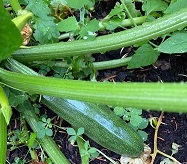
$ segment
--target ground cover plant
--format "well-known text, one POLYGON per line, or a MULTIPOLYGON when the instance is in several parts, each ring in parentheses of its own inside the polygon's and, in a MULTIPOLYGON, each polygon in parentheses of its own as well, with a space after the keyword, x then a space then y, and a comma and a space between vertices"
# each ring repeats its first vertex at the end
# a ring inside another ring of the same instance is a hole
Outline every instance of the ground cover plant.
POLYGON ((181 163, 172 156, 177 153, 179 146, 173 143, 171 156, 157 149, 158 130, 163 118, 163 112, 186 112, 187 102, 186 94, 187 88, 185 82, 176 83, 156 82, 143 83, 126 81, 122 82, 109 81, 99 82, 97 76, 99 70, 111 69, 122 66, 131 70, 152 65, 156 67, 155 63, 161 53, 174 55, 186 53, 186 43, 187 10, 185 0, 155 0, 151 1, 145 0, 139 1, 125 0, 104 2, 108 4, 114 3, 113 7, 102 18, 94 17, 96 8, 103 1, 86 0, 80 1, 60 0, 42 1, 44 0, 16 1, 1 1, 0 12, 0 23, 1 49, 0 54, 1 66, 0 70, 1 94, 0 102, 1 106, 0 121, 1 130, 0 141, 1 153, 0 163, 5 163, 7 154, 7 142, 9 149, 14 150, 23 145, 27 146, 31 161, 15 157, 11 163, 71 163, 55 143, 52 137, 61 130, 69 136, 69 142, 79 149, 81 162, 85 164, 102 155, 111 163, 126 163, 131 162, 154 163, 157 153, 167 157, 162 162, 181 163), (153 117, 150 121, 151 125, 155 128, 152 155, 150 148, 143 145, 147 138, 147 133, 143 131, 148 125, 148 120, 143 117, 141 109, 163 111, 158 119, 153 117), (118 59, 99 62, 95 61, 96 56, 114 50, 121 49, 121 53, 125 47, 133 48, 133 53, 118 59), (110 158, 97 148, 93 147, 88 141, 84 139, 84 134, 97 143, 123 157, 120 161, 110 158), (18 110, 20 124, 17 130, 7 129, 7 125, 11 124, 12 109, 14 114, 18 110), (43 111, 45 107, 58 115, 51 118, 43 111), (66 120, 72 127, 64 127, 62 120, 66 120))

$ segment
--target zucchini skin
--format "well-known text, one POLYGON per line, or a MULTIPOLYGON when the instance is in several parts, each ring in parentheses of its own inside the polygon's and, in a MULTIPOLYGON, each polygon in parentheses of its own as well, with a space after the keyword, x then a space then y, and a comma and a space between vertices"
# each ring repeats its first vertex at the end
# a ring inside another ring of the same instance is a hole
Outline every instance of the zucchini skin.
POLYGON ((118 154, 122 155, 126 155, 130 157, 136 157, 140 156, 143 151, 144 146, 143 141, 136 131, 128 125, 120 118, 114 114, 111 110, 106 107, 100 107, 95 104, 87 103, 74 100, 57 98, 48 96, 43 96, 42 103, 52 110, 65 120, 77 128, 81 127, 85 127, 85 134, 99 144, 118 154))
POLYGON ((187 26, 187 8, 185 8, 172 14, 167 15, 160 18, 152 22, 147 23, 124 31, 97 37, 96 39, 92 41, 78 40, 70 42, 63 42, 59 43, 49 44, 38 46, 33 46, 29 48, 24 49, 20 49, 13 53, 13 57, 19 61, 25 62, 41 60, 47 60, 58 59, 70 56, 84 55, 98 53, 103 53, 107 51, 118 49, 124 47, 131 46, 135 44, 143 42, 159 37, 163 35, 177 30, 186 26, 187 26))

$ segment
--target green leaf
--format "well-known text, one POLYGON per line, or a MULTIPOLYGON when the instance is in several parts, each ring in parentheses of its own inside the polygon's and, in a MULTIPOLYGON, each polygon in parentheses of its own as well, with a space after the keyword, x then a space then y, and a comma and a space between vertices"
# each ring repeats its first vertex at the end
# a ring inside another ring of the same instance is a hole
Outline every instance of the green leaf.
POLYGON ((44 20, 45 19, 49 19, 47 18, 48 16, 51 12, 50 8, 49 8, 47 3, 46 2, 48 1, 40 0, 29 0, 29 2, 26 8, 26 10, 29 10, 30 11, 35 15, 44 20))
POLYGON ((53 131, 50 129, 45 129, 45 134, 48 136, 52 136, 53 135, 53 131))
POLYGON ((135 8, 134 2, 130 1, 127 1, 125 0, 125 4, 128 10, 132 17, 137 17, 141 15, 140 11, 135 8))
POLYGON ((97 152, 97 149, 93 147, 92 147, 87 151, 91 154, 97 152))
POLYGON ((35 30, 34 34, 33 34, 36 40, 37 41, 38 41, 42 44, 44 44, 58 42, 58 37, 60 34, 58 30, 57 31, 57 26, 54 22, 54 18, 52 17, 48 17, 48 19, 46 19, 36 18, 35 21, 36 21, 34 26, 35 30))
POLYGON ((182 53, 187 52, 187 31, 178 31, 180 32, 176 32, 172 34, 172 36, 159 45, 158 50, 159 51, 165 53, 173 54, 174 53, 182 53))
POLYGON ((76 131, 72 128, 67 128, 67 131, 68 135, 76 135, 76 131))
POLYGON ((122 5, 115 5, 114 9, 112 9, 108 15, 110 17, 112 17, 116 15, 116 16, 121 14, 122 11, 124 11, 124 9, 122 5))
POLYGON ((28 141, 27 144, 28 147, 31 148, 33 147, 36 137, 37 137, 37 133, 31 133, 28 141))
POLYGON ((119 116, 123 116, 125 113, 125 109, 122 107, 115 107, 114 109, 114 113, 119 116))
POLYGON ((148 125, 148 120, 146 118, 142 118, 142 121, 138 126, 139 129, 145 129, 148 125))
POLYGON ((62 32, 66 32, 75 31, 79 29, 79 26, 77 21, 75 17, 73 16, 74 17, 69 17, 66 19, 65 19, 58 23, 57 28, 58 30, 62 32))
POLYGON ((37 137, 40 138, 44 138, 44 137, 46 133, 45 134, 45 129, 42 129, 37 132, 37 137))
POLYGON ((91 40, 95 39, 95 34, 94 33, 99 30, 99 21, 95 19, 91 20, 90 23, 89 21, 87 25, 81 28, 80 33, 79 33, 82 38, 86 39, 91 40))
POLYGON ((37 124, 37 128, 40 129, 44 129, 44 125, 43 127, 44 123, 40 121, 38 121, 37 124))
POLYGON ((181 9, 186 7, 187 5, 187 1, 185 0, 178 0, 174 3, 173 3, 170 5, 169 6, 164 12, 166 14, 170 14, 180 10, 181 9))
POLYGON ((143 141, 146 141, 148 137, 148 134, 145 132, 141 130, 138 130, 139 135, 142 137, 143 141))
POLYGON ((0 6, 0 62, 4 59, 5 59, 11 55, 11 53, 18 49, 22 43, 22 39, 21 35, 19 31, 13 22, 12 22, 9 14, 3 6, 0 6))
POLYGON ((82 127, 80 127, 77 132, 78 137, 79 136, 83 134, 84 132, 84 128, 82 127))
POLYGON ((66 0, 51 0, 50 4, 55 7, 61 5, 66 5, 67 4, 66 0))
POLYGON ((89 4, 89 0, 66 0, 67 2, 67 6, 71 7, 69 8, 80 9, 88 4, 89 4))
POLYGON ((128 108, 128 111, 132 113, 131 114, 141 115, 142 114, 142 110, 140 109, 132 108, 128 108))
POLYGON ((12 115, 12 110, 10 106, 8 105, 9 106, 4 106, 1 108, 0 109, 0 113, 1 111, 3 115, 7 124, 8 125, 10 121, 10 119, 12 115))
POLYGON ((142 117, 138 115, 131 115, 130 122, 134 127, 137 127, 142 121, 142 117))
POLYGON ((147 16, 148 15, 152 12, 155 11, 163 11, 168 7, 166 2, 165 2, 162 0, 144 0, 144 2, 142 7, 143 11, 145 11, 147 16))
POLYGON ((151 45, 147 44, 145 44, 143 45, 136 50, 134 55, 133 55, 131 60, 129 61, 128 66, 127 68, 130 69, 134 68, 138 68, 142 66, 146 66, 154 63, 157 59, 159 55, 159 52, 153 49, 151 45))

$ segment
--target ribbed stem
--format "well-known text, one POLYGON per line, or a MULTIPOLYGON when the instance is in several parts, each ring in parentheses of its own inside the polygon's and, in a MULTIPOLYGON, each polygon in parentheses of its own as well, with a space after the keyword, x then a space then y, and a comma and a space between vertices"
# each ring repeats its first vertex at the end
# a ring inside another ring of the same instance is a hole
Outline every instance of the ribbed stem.
POLYGON ((101 104, 117 106, 131 107, 147 109, 168 111, 179 112, 187 112, 187 85, 184 83, 128 83, 110 83, 94 82, 74 80, 66 80, 54 78, 37 76, 25 75, 19 73, 15 73, 0 69, 0 81, 11 87, 28 92, 29 93, 46 95, 59 97, 73 99, 101 104))
POLYGON ((184 9, 169 15, 160 18, 152 22, 143 24, 144 25, 139 26, 120 32, 103 36, 98 37, 93 41, 88 41, 82 40, 69 42, 65 42, 45 45, 39 46, 34 46, 30 48, 25 49, 21 49, 13 53, 13 57, 17 60, 27 62, 31 61, 44 60, 49 60, 71 56, 83 55, 97 53, 103 53, 107 51, 118 49, 124 47, 130 46, 141 42, 145 42, 151 39, 159 37, 163 35, 177 30, 186 26, 187 26, 187 8, 184 9))

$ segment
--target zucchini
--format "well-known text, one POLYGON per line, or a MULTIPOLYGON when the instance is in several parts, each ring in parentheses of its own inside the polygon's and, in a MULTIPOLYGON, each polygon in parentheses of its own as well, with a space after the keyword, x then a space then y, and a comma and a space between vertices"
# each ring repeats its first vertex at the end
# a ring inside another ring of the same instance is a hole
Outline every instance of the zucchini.
POLYGON ((71 124, 76 128, 84 127, 86 135, 93 140, 104 147, 117 153, 121 155, 126 155, 132 157, 136 157, 140 156, 143 151, 144 146, 141 138, 134 129, 127 125, 124 121, 114 114, 111 110, 104 106, 100 107, 94 104, 82 102, 74 100, 51 97, 47 96, 43 96, 42 103, 52 110, 65 120, 71 124))
POLYGON ((152 22, 143 24, 144 25, 139 26, 120 32, 103 36, 99 36, 93 41, 77 40, 79 41, 66 42, 36 46, 24 49, 20 49, 12 54, 14 58, 20 61, 25 62, 40 60, 48 60, 66 57, 71 56, 84 55, 96 53, 103 53, 107 51, 113 50, 143 42, 159 37, 163 35, 177 30, 183 28, 187 25, 187 7, 179 11, 169 15, 164 16, 152 22))

